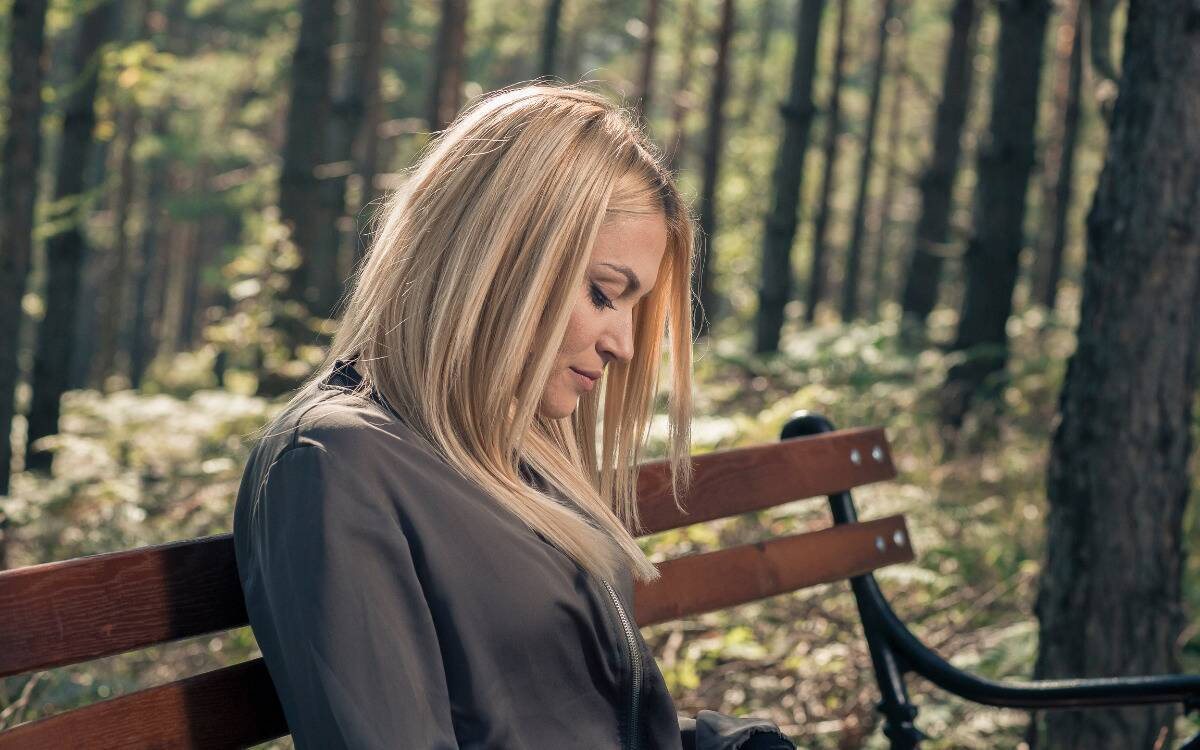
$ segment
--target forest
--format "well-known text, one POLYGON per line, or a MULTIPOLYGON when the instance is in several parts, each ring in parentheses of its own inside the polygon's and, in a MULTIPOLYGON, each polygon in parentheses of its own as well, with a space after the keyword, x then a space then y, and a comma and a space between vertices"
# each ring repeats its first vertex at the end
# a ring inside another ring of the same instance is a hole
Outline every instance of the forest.
MULTIPOLYGON (((631 110, 667 160, 699 223, 702 261, 695 274, 695 453, 773 441, 796 410, 818 411, 839 427, 885 427, 900 479, 855 491, 863 515, 906 514, 917 559, 876 573, 895 609, 917 636, 957 666, 993 680, 1200 673, 1200 408, 1200 7, 1186 0, 569 0, 0 0, 0 432, 0 570, 228 532, 251 437, 322 360, 354 269, 370 247, 375 212, 425 146, 479 95, 537 80, 585 82, 631 110)), ((643 629, 681 713, 703 708, 770 718, 806 749, 885 748, 878 692, 850 588, 842 582, 643 629)), ((918 679, 909 685, 927 748, 1171 748, 1200 731, 1200 714, 1168 705, 1103 710, 1034 712, 974 705, 918 679)), ((0 730, 257 655, 253 634, 248 627, 0 681, 0 730)), ((819 498, 643 538, 652 561, 829 524, 819 498)), ((647 444, 652 458, 666 447, 665 421, 656 418, 647 444)))

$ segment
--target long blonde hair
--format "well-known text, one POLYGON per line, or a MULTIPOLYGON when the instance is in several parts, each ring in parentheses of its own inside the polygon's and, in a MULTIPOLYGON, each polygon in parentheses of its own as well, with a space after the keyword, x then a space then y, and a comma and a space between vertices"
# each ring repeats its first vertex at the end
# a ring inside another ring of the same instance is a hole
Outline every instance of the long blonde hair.
POLYGON ((676 505, 691 481, 690 445, 692 340, 690 278, 694 261, 694 221, 656 147, 645 137, 631 112, 578 85, 527 85, 499 90, 479 98, 431 140, 412 167, 406 186, 392 195, 380 211, 369 251, 355 274, 344 314, 318 377, 339 359, 358 358, 365 388, 373 386, 408 426, 427 439, 450 465, 593 574, 612 579, 624 565, 641 581, 659 576, 638 545, 637 470, 659 385, 665 333, 669 349, 668 456, 676 505), (542 417, 537 410, 585 274, 598 228, 613 215, 662 213, 669 236, 656 286, 633 310, 635 354, 630 361, 610 363, 601 387, 583 395, 573 415, 558 420, 542 417), (523 463, 578 507, 573 508, 521 480, 523 463), (602 412, 602 436, 597 445, 597 422, 602 412))

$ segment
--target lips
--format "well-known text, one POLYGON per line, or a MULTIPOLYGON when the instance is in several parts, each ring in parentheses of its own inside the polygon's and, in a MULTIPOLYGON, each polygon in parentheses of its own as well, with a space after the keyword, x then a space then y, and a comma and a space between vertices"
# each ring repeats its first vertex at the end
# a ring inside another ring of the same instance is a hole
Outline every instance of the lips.
POLYGON ((570 369, 574 372, 583 376, 593 381, 598 380, 600 376, 599 372, 586 371, 571 367, 570 369))

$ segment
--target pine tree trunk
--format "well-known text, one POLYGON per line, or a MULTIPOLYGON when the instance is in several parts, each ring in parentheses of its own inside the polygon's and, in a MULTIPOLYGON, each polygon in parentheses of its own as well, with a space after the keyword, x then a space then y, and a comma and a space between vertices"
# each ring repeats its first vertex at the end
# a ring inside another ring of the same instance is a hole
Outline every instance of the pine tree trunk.
POLYGON ((764 69, 768 56, 771 38, 776 28, 777 9, 775 0, 763 0, 758 11, 758 22, 756 52, 750 59, 750 72, 743 96, 743 107, 738 118, 738 127, 743 128, 749 126, 762 98, 764 69))
POLYGON ((846 52, 846 33, 850 15, 849 0, 838 0, 837 38, 833 66, 831 87, 824 124, 824 160, 814 229, 805 318, 807 324, 814 323, 817 305, 824 300, 827 285, 828 231, 831 210, 831 199, 834 189, 841 131, 840 102, 846 52))
POLYGON ((1032 298, 1051 311, 1055 308, 1067 236, 1067 218, 1071 203, 1074 174, 1074 159, 1080 119, 1080 100, 1083 69, 1082 60, 1082 2, 1073 0, 1074 4, 1069 17, 1060 25, 1060 43, 1055 45, 1059 56, 1055 96, 1062 114, 1054 119, 1063 123, 1057 139, 1051 139, 1046 156, 1041 230, 1033 271, 1032 298), (1058 49, 1064 36, 1070 45, 1069 52, 1058 49))
POLYGON ((802 0, 797 9, 796 43, 789 100, 779 108, 784 119, 783 133, 776 159, 772 183, 772 204, 765 221, 756 324, 755 352, 777 352, 784 319, 785 306, 792 296, 792 268, 791 255, 799 220, 804 165, 815 108, 812 101, 821 20, 825 0, 802 0))
POLYGON ((893 81, 889 108, 886 165, 883 191, 880 197, 872 257, 872 267, 870 291, 867 313, 870 322, 878 322, 882 303, 888 296, 885 292, 884 268, 890 266, 890 238, 895 201, 899 190, 899 164, 905 109, 902 105, 906 95, 905 86, 907 74, 906 52, 907 44, 903 29, 897 41, 896 61, 893 67, 893 81))
POLYGON ((645 24, 646 28, 645 37, 642 42, 642 57, 641 61, 638 91, 636 96, 637 108, 643 120, 648 123, 653 94, 655 71, 657 55, 657 46, 660 0, 647 0, 646 20, 645 24))
POLYGON ((866 124, 859 167, 859 178, 852 227, 851 239, 847 249, 841 306, 841 318, 847 322, 854 320, 859 314, 859 297, 860 271, 865 231, 865 223, 871 174, 874 164, 874 146, 882 81, 887 62, 888 22, 893 16, 895 0, 885 0, 881 7, 878 39, 871 86, 866 124))
POLYGON ((380 92, 380 80, 383 60, 384 44, 383 32, 388 18, 388 0, 365 0, 364 4, 370 8, 370 12, 361 12, 355 17, 358 26, 357 36, 365 46, 361 63, 364 75, 362 79, 365 110, 354 150, 356 154, 356 170, 360 180, 359 199, 354 211, 356 231, 352 266, 357 267, 369 247, 370 222, 375 200, 381 195, 374 184, 379 170, 379 125, 382 119, 382 102, 380 92))
POLYGON ((730 47, 735 25, 735 13, 734 0, 722 0, 722 14, 717 41, 717 55, 714 67, 713 87, 710 96, 700 203, 700 226, 704 249, 700 256, 701 271, 693 276, 693 328, 702 337, 709 332, 711 322, 708 316, 718 314, 717 307, 719 298, 713 286, 715 276, 713 266, 715 259, 714 239, 717 227, 716 192, 718 182, 721 151, 723 143, 724 108, 729 85, 730 47))
POLYGON ((678 173, 682 167, 686 156, 687 146, 687 130, 686 117, 691 108, 691 96, 690 87, 693 64, 697 8, 698 0, 683 0, 684 4, 681 36, 681 46, 679 54, 680 66, 676 87, 672 99, 672 136, 667 151, 669 164, 672 171, 678 173))
MULTIPOLYGON (((46 0, 13 0, 10 11, 9 75, 6 128, 3 149, 3 163, 0 167, 0 324, 7 333, 0 337, 0 496, 9 494, 13 452, 10 436, 16 409, 15 392, 20 375, 19 352, 23 324, 22 303, 27 287, 32 254, 34 209, 37 195, 37 177, 41 151, 42 84, 49 60, 45 52, 45 30, 46 0)), ((8 518, 0 512, 0 570, 7 568, 7 540, 8 518)))
POLYGON ((968 110, 974 78, 973 59, 977 33, 977 0, 955 0, 951 15, 951 37, 944 63, 942 98, 938 105, 934 129, 932 158, 920 181, 921 205, 901 300, 906 335, 922 338, 927 317, 936 304, 942 269, 942 248, 947 242, 955 182, 959 169, 962 133, 968 110))
MULTIPOLYGON (((1182 630, 1183 518, 1189 496, 1188 460, 1193 457, 1193 406, 1200 380, 1200 131, 1195 118, 1200 109, 1200 14, 1189 0, 1133 1, 1129 11, 1119 89, 1105 163, 1087 220, 1088 249, 1076 353, 1069 359, 1047 473, 1049 508, 1045 560, 1036 608, 1041 628, 1036 676, 1050 678, 1155 674, 1178 671, 1178 639, 1182 630)), ((1080 712, 1052 712, 1046 718, 1045 750, 1107 750, 1154 747, 1159 728, 1178 715, 1175 705, 1080 712)))
POLYGON ((563 6, 563 0, 547 0, 543 21, 541 45, 541 59, 539 76, 554 77, 556 70, 555 66, 560 29, 560 22, 563 6))
POLYGON ((334 0, 302 0, 300 28, 292 59, 290 92, 279 191, 280 216, 283 222, 291 228, 291 238, 300 256, 300 265, 289 274, 287 296, 304 303, 314 315, 328 315, 333 308, 340 285, 337 274, 337 248, 328 246, 327 227, 336 220, 322 194, 322 184, 316 169, 326 161, 331 115, 331 71, 330 50, 336 26, 334 0))
POLYGON ((72 62, 75 87, 65 105, 54 192, 55 203, 68 205, 67 227, 46 239, 47 279, 44 317, 38 330, 33 372, 26 452, 26 469, 49 471, 53 457, 52 451, 32 449, 32 443, 42 437, 57 433, 61 396, 68 389, 72 356, 76 348, 75 328, 81 287, 81 277, 87 252, 86 239, 83 232, 86 165, 94 143, 95 108, 101 47, 112 38, 115 28, 116 2, 101 2, 84 15, 72 62))
POLYGON ((1035 157, 1035 126, 1049 1, 1045 0, 1016 0, 996 6, 1000 15, 996 73, 993 82, 989 132, 979 151, 975 230, 964 257, 966 281, 962 309, 953 350, 965 353, 967 359, 951 368, 943 392, 942 423, 958 428, 976 395, 986 395, 991 401, 998 392, 997 376, 1002 375, 1007 362, 1007 322, 1011 312, 1020 252, 1023 246, 1027 191, 1035 157))
POLYGON ((442 130, 454 119, 461 105, 462 87, 464 77, 466 26, 468 11, 468 0, 441 0, 442 12, 433 70, 429 118, 429 126, 432 131, 442 130))

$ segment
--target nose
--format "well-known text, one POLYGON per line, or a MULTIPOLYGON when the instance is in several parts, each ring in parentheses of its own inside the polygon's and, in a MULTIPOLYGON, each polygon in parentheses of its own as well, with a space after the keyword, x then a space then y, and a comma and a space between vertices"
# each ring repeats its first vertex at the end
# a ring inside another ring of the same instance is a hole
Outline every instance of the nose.
POLYGON ((597 343, 597 348, 606 364, 613 359, 623 362, 628 362, 634 354, 634 348, 632 310, 628 310, 625 315, 615 316, 611 324, 605 328, 597 343))

